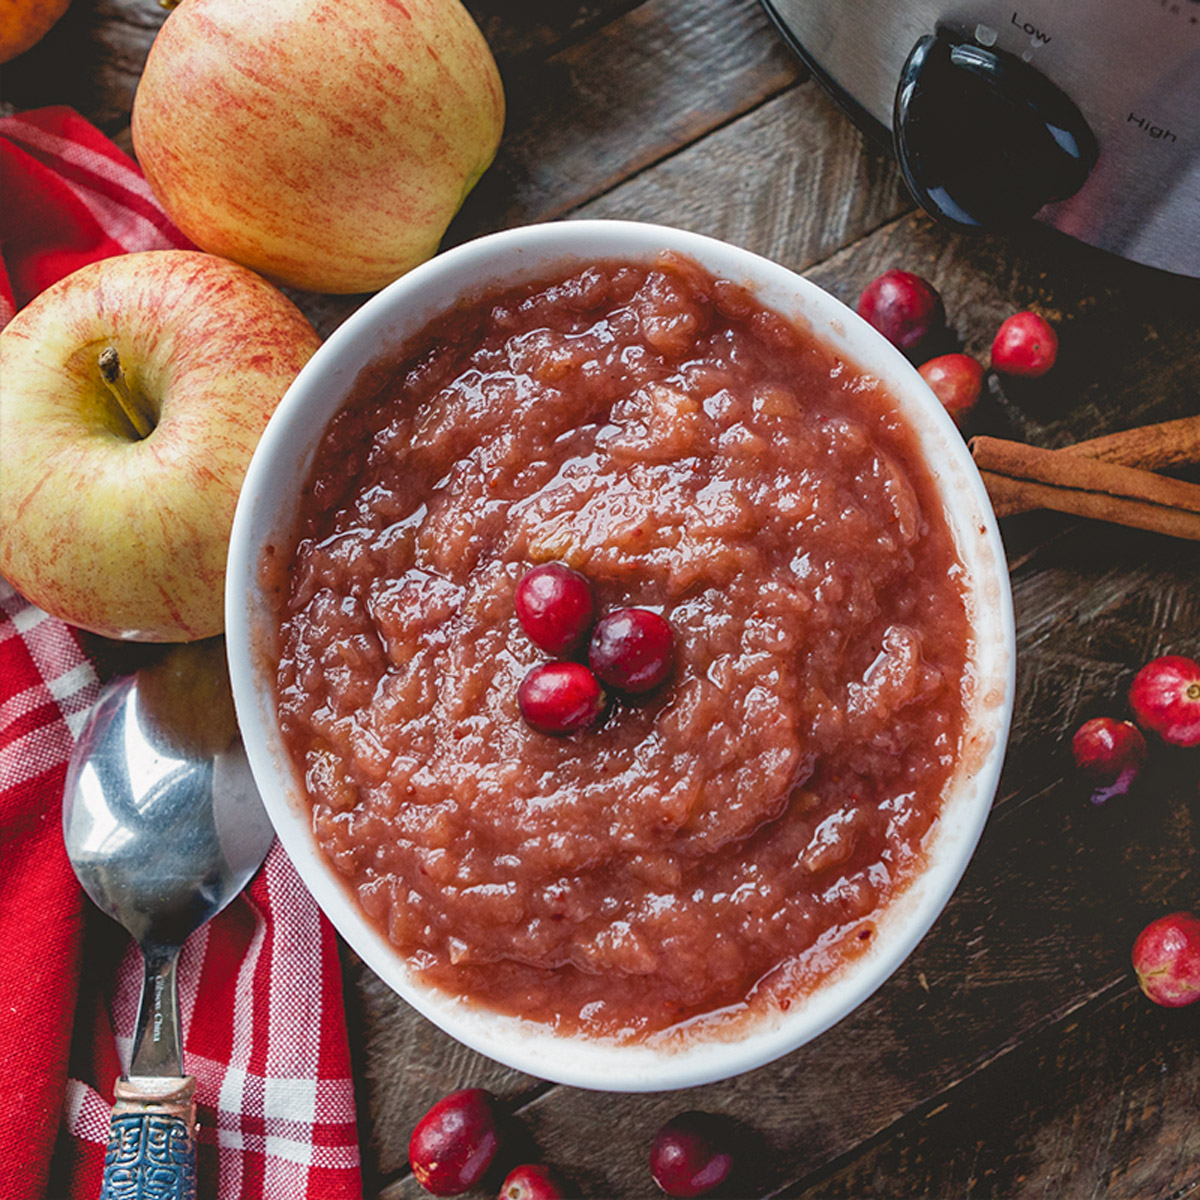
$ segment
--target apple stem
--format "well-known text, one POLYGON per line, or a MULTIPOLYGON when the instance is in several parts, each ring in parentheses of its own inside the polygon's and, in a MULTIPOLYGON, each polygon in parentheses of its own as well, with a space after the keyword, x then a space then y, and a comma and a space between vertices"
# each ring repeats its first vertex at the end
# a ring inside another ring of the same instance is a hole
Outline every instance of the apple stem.
POLYGON ((144 439, 152 432, 153 426, 141 412, 135 402, 117 352, 114 348, 108 347, 98 356, 98 364, 101 376, 139 437, 144 439))

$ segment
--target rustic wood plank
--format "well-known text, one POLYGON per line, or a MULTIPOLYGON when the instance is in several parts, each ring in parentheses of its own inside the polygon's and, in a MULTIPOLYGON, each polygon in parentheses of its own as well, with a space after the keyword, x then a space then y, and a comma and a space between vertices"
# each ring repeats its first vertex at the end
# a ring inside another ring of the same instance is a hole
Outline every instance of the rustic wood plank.
POLYGON ((558 216, 794 84, 801 75, 795 59, 784 49, 759 4, 751 0, 698 0, 682 6, 673 0, 650 0, 541 64, 505 76, 510 118, 497 160, 467 199, 445 240, 450 245, 494 229, 558 216))
POLYGON ((641 4, 644 0, 525 0, 515 4, 509 0, 463 0, 478 24, 502 67, 528 59, 537 59, 586 36, 599 27, 641 4))
POLYGON ((717 237, 802 271, 912 208, 889 152, 864 136, 814 82, 789 91, 575 211, 572 217, 635 219, 662 223, 717 237))
POLYGON ((899 1179, 905 1195, 995 1197, 1010 1200, 1052 1196, 1059 1200, 1143 1200, 1177 1198, 1200 1191, 1200 1048, 1195 1037, 1196 1023, 1187 1013, 1156 1009, 1133 987, 1127 987, 1079 1017, 1008 1054, 933 1107, 902 1122, 885 1140, 829 1173, 781 1193, 796 1200, 861 1200, 896 1196, 899 1179))

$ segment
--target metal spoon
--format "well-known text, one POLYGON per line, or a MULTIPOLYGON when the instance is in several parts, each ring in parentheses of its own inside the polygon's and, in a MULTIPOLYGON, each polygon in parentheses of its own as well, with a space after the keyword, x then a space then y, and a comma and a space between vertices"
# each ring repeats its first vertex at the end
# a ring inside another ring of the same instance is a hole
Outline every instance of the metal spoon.
POLYGON ((152 665, 105 687, 72 754, 65 786, 63 824, 67 854, 83 888, 100 909, 121 923, 140 944, 146 968, 130 1070, 117 1084, 101 1197, 195 1197, 195 1080, 183 1072, 176 974, 178 956, 185 939, 239 893, 264 859, 274 835, 248 767, 235 720, 222 639, 173 647, 152 665))

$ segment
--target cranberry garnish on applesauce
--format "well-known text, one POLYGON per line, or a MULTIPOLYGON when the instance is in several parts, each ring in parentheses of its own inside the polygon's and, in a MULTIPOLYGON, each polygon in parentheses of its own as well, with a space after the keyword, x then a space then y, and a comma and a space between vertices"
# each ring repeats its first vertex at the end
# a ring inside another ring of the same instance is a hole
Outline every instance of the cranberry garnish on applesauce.
POLYGON ((514 598, 515 610, 525 632, 537 646, 552 655, 563 655, 584 638, 592 623, 595 605, 590 584, 580 573, 560 563, 545 563, 526 572, 517 585, 514 598))
POLYGON ((603 712, 606 698, 596 678, 588 668, 578 663, 558 661, 535 667, 525 676, 518 691, 518 704, 522 717, 533 728, 545 734, 562 735, 577 732, 593 724, 603 712))
POLYGON ((612 688, 631 694, 642 694, 653 690, 662 684, 671 672, 675 652, 673 631, 669 622, 659 614, 643 608, 623 608, 607 615, 598 622, 591 639, 588 651, 588 663, 598 677, 612 688))

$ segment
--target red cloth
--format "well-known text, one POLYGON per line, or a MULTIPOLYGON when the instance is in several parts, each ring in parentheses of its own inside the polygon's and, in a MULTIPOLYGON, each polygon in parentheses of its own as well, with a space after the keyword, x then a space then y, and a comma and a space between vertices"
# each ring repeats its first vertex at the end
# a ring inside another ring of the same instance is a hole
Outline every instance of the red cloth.
MULTIPOLYGON (((0 579, 0 976, 4 1018, 0 1026, 0 1178, 4 1200, 90 1200, 99 1193, 113 1084, 130 1052, 141 980, 140 957, 125 932, 86 904, 61 846, 61 799, 67 759, 112 658, 121 656, 112 644, 77 632, 36 609, 0 579)), ((335 936, 277 842, 247 891, 187 943, 180 963, 180 983, 186 1069, 197 1078, 200 1196, 277 1200, 357 1200, 361 1193, 353 1088, 335 936)), ((0 120, 0 326, 37 292, 87 262, 126 251, 189 246, 162 213, 134 164, 77 114, 58 107, 0 120)))

